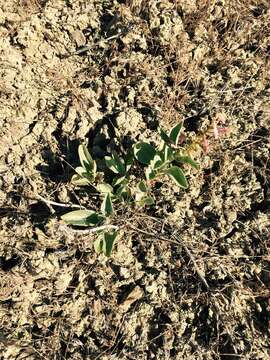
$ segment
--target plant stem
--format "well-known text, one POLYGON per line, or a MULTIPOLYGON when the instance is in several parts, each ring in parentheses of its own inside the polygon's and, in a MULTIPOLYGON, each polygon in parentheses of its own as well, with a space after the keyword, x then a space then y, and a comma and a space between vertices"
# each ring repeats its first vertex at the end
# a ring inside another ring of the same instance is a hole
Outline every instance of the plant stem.
POLYGON ((103 225, 96 227, 88 229, 82 230, 73 229, 62 224, 60 227, 61 230, 61 228, 64 230, 68 232, 71 232, 81 234, 86 234, 93 233, 104 230, 109 229, 119 230, 121 228, 118 226, 109 224, 103 225))
POLYGON ((62 203, 56 202, 46 199, 40 195, 38 194, 36 194, 37 198, 38 198, 42 201, 47 204, 56 206, 61 207, 69 208, 73 208, 86 209, 85 207, 81 205, 75 204, 62 203))

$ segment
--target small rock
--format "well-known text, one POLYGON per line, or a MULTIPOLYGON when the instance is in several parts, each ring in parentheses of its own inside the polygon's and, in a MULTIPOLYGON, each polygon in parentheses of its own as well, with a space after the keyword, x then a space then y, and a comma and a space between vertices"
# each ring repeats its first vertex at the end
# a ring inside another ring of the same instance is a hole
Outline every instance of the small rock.
POLYGON ((142 298, 144 294, 143 290, 138 286, 136 286, 130 293, 122 303, 121 302, 120 308, 122 312, 127 312, 131 305, 136 301, 142 298))
POLYGON ((79 30, 76 30, 71 33, 71 36, 73 40, 74 40, 78 48, 79 47, 85 45, 86 41, 86 39, 83 33, 79 30))

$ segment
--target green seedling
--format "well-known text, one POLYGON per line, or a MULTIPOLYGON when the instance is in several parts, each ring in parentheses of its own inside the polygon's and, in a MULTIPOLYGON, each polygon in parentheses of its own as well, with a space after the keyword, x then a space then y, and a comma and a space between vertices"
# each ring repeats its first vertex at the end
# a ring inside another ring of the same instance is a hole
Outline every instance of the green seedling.
POLYGON ((78 210, 70 212, 61 217, 68 224, 81 227, 92 227, 97 230, 98 238, 94 243, 94 247, 97 253, 101 253, 110 256, 118 234, 117 231, 110 232, 106 231, 106 227, 117 227, 111 223, 117 218, 114 209, 114 204, 131 203, 141 207, 154 205, 155 200, 151 192, 151 187, 152 181, 162 176, 168 176, 180 187, 185 189, 189 186, 187 180, 182 168, 183 164, 187 164, 197 169, 198 167, 197 163, 186 154, 183 149, 179 148, 178 143, 182 128, 182 124, 178 124, 167 134, 164 130, 160 129, 161 143, 158 149, 147 142, 139 142, 134 145, 132 150, 123 156, 119 156, 115 151, 109 156, 105 156, 104 161, 106 169, 105 172, 109 172, 111 180, 110 184, 102 182, 103 174, 98 171, 96 163, 91 156, 85 145, 80 145, 78 149, 79 157, 81 165, 75 169, 76 173, 71 180, 74 185, 79 186, 86 186, 90 185, 96 189, 101 198, 101 208, 99 213, 91 210, 78 210), (140 178, 134 183, 134 174, 141 174, 141 168, 140 163, 145 167, 145 178, 140 178))
MULTIPOLYGON (((61 217, 67 224, 75 226, 84 227, 93 227, 95 226, 99 235, 98 239, 94 242, 94 246, 95 250, 99 253, 103 253, 107 256, 110 256, 112 251, 114 242, 117 236, 117 232, 113 232, 109 233, 105 231, 109 218, 113 215, 114 211, 110 192, 105 192, 103 200, 101 206, 101 213, 98 213, 91 210, 80 210, 72 211, 66 214, 61 217)), ((106 189, 109 190, 109 186, 107 187, 108 184, 100 184, 102 189, 106 189)))
POLYGON ((102 253, 109 257, 111 254, 115 240, 116 240, 117 234, 116 232, 110 232, 112 233, 106 232, 104 232, 101 237, 98 238, 94 243, 94 247, 96 252, 98 253, 102 253))
POLYGON ((71 180, 73 184, 79 186, 83 186, 91 184, 95 179, 97 170, 97 166, 95 161, 92 158, 86 146, 84 145, 79 145, 78 152, 81 165, 80 167, 76 167, 75 170, 77 174, 74 174, 71 180))
POLYGON ((162 140, 161 145, 158 150, 150 144, 144 142, 140 142, 134 145, 134 156, 139 162, 147 166, 145 173, 147 181, 149 182, 163 175, 169 176, 178 186, 186 189, 188 187, 188 183, 184 173, 180 166, 184 164, 188 164, 197 169, 198 169, 197 163, 187 155, 183 155, 183 149, 178 147, 178 143, 182 128, 181 124, 178 124, 170 130, 169 136, 162 128, 159 132, 162 140))
POLYGON ((144 180, 143 180, 138 183, 135 195, 135 200, 139 205, 143 207, 143 206, 147 205, 149 206, 154 204, 155 202, 154 198, 151 195, 151 190, 144 180))

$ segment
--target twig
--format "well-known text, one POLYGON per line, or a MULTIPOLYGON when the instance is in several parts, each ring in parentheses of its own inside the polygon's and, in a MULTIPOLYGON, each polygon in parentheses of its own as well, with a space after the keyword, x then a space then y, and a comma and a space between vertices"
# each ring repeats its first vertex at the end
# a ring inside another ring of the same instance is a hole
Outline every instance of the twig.
POLYGON ((46 199, 40 195, 38 194, 35 195, 42 201, 47 204, 56 206, 61 207, 70 208, 72 208, 87 209, 83 206, 75 204, 61 203, 56 202, 46 199))
POLYGON ((178 245, 182 245, 178 242, 180 241, 175 241, 165 237, 163 237, 159 235, 154 233, 150 233, 146 231, 140 229, 130 224, 128 224, 127 227, 128 227, 143 234, 147 235, 151 237, 154 237, 165 242, 168 242, 180 246, 178 245))
POLYGON ((188 255, 193 264, 196 271, 199 277, 206 287, 208 290, 209 288, 209 286, 206 280, 203 275, 203 274, 197 265, 195 260, 192 254, 189 249, 188 249, 186 245, 182 244, 182 245, 184 249, 188 255))
POLYGON ((190 251, 186 245, 179 241, 177 237, 174 235, 172 236, 176 239, 174 240, 172 240, 165 237, 159 236, 158 234, 150 233, 146 231, 140 229, 130 224, 127 226, 134 230, 149 236, 154 237, 155 237, 160 240, 167 242, 183 247, 183 248, 189 257, 194 266, 195 269, 199 277, 208 290, 209 288, 209 286, 203 274, 199 268, 197 264, 195 259, 190 251))
MULTIPOLYGON (((209 288, 209 286, 202 272, 199 268, 194 257, 188 248, 185 244, 181 243, 181 247, 182 246, 189 257, 194 266, 195 269, 199 277, 206 287, 208 290, 209 288)), ((172 236, 176 239, 178 238, 174 235, 172 236)))
POLYGON ((99 46, 102 42, 106 42, 105 43, 111 40, 113 40, 119 38, 122 34, 123 33, 119 33, 117 34, 107 38, 101 39, 97 44, 91 45, 86 45, 74 51, 69 52, 65 54, 61 55, 61 57, 65 58, 76 55, 79 55, 92 49, 95 47, 99 46))

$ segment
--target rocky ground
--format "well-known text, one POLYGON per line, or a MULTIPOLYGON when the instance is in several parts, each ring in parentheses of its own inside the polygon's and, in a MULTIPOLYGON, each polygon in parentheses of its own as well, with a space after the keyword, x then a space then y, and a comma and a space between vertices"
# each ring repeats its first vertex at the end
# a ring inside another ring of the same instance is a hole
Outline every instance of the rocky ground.
POLYGON ((161 359, 227 359, 270 360, 269 328, 270 312, 270 210, 269 165, 270 135, 270 4, 268 0, 41 0, 1 0, 0 5, 0 255, 0 356, 2 360, 25 359, 105 359, 161 359), (44 203, 40 197, 53 202, 87 204, 89 196, 85 191, 79 192, 70 182, 72 167, 78 164, 77 145, 88 139, 91 152, 96 159, 104 157, 112 147, 127 148, 135 141, 146 139, 156 142, 158 125, 166 129, 183 121, 187 142, 191 140, 220 118, 231 132, 212 143, 209 152, 194 154, 201 170, 188 173, 189 189, 180 191, 169 183, 156 188, 157 205, 146 209, 117 209, 117 214, 123 223, 132 224, 134 228, 123 230, 111 258, 96 254, 93 249, 94 235, 79 234, 63 227, 59 216, 68 209, 44 203), (173 229, 183 246, 162 241, 161 236, 170 236, 173 229))

